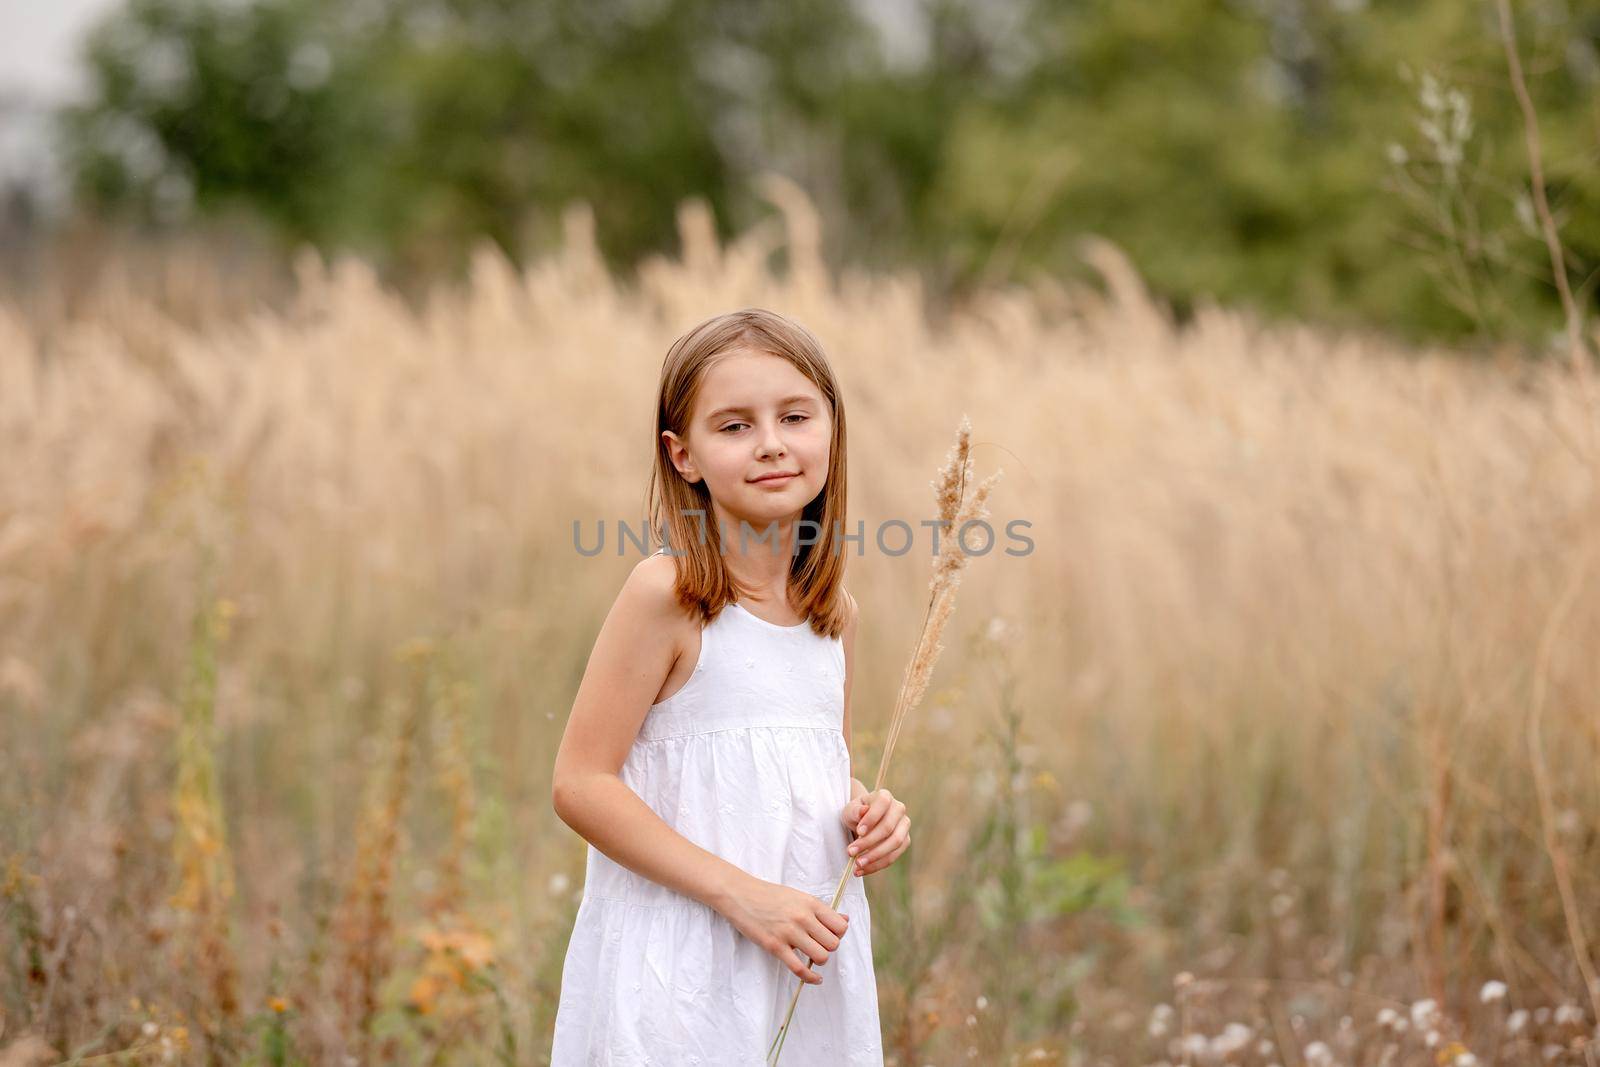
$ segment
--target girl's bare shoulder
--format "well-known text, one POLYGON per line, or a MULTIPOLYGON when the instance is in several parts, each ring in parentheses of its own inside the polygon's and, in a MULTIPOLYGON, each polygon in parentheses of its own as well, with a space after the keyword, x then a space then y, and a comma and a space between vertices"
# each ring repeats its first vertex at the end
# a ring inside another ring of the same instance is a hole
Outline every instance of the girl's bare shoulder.
POLYGON ((635 565, 624 582, 614 609, 625 612, 632 623, 667 628, 680 645, 697 628, 692 615, 678 600, 676 563, 673 558, 663 554, 653 554, 635 565))

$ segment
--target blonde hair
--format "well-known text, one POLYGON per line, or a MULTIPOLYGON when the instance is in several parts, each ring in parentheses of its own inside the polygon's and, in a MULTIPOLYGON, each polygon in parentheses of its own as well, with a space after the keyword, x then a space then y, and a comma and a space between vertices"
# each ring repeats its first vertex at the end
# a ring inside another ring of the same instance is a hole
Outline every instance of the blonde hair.
POLYGON ((819 341, 801 325, 771 311, 753 307, 717 315, 691 328, 674 342, 664 358, 659 384, 655 433, 655 458, 645 499, 649 528, 655 543, 669 547, 677 563, 678 602, 707 622, 745 594, 726 567, 721 537, 704 480, 691 485, 673 466, 663 432, 670 431, 685 439, 694 405, 707 371, 731 351, 753 351, 785 358, 817 386, 831 413, 832 437, 828 472, 823 490, 803 508, 800 518, 817 524, 817 540, 791 553, 787 589, 790 602, 819 636, 840 636, 847 617, 842 582, 845 566, 841 535, 844 529, 847 496, 845 412, 835 376, 819 341))

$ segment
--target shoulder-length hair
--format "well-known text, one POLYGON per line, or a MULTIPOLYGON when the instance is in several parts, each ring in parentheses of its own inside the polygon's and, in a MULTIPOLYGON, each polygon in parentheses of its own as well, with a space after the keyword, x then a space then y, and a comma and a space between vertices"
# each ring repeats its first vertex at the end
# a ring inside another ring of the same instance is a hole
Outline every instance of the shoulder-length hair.
POLYGON ((794 534, 815 539, 791 553, 788 580, 789 600, 820 636, 839 637, 847 619, 843 586, 845 555, 842 543, 847 497, 845 410, 835 376, 818 340, 805 327, 771 311, 752 307, 715 316, 691 328, 673 343, 663 361, 658 391, 654 462, 647 491, 646 510, 651 537, 677 559, 677 601, 706 622, 750 591, 739 587, 725 565, 721 537, 704 480, 691 484, 673 466, 663 431, 687 438, 694 405, 707 371, 734 350, 767 353, 787 360, 816 385, 831 413, 832 439, 827 477, 822 491, 804 507, 794 534))

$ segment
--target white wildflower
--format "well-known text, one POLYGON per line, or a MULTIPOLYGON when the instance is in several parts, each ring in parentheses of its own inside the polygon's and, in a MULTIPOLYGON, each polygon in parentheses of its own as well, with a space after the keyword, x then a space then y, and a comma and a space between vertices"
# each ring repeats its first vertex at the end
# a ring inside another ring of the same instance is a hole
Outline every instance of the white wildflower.
POLYGON ((1410 1011, 1411 1023, 1420 1028, 1434 1024, 1440 1019, 1441 1015, 1436 1001, 1430 997, 1416 1001, 1412 1005, 1410 1011))
POLYGON ((1081 799, 1076 799, 1069 804, 1066 811, 1066 826, 1069 831, 1075 832, 1088 824, 1093 819, 1093 806, 1091 802, 1081 799))
POLYGON ((1538 233, 1535 213, 1531 197, 1527 189, 1519 189, 1513 200, 1514 213, 1519 225, 1526 234, 1534 235, 1538 233))
POLYGON ((1440 91, 1439 83, 1431 72, 1423 72, 1419 93, 1421 104, 1427 111, 1435 112, 1443 110, 1444 101, 1440 91))
POLYGON ((1210 1040, 1209 1049, 1211 1054, 1224 1057, 1245 1049, 1255 1034, 1249 1027, 1237 1022, 1231 1022, 1224 1028, 1223 1032, 1210 1040))

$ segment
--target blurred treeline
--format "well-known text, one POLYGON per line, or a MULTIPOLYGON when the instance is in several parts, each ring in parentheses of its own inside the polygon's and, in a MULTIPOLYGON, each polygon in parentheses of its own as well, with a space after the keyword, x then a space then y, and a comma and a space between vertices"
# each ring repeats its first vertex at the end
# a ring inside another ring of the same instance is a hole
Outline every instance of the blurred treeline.
MULTIPOLYGON (((103 213, 168 228, 220 217, 265 220, 279 239, 367 255, 393 279, 456 273, 485 235, 519 263, 558 243, 561 208, 577 198, 594 205, 600 248, 614 269, 676 244, 675 208, 685 197, 706 197, 724 237, 771 211, 756 179, 770 169, 797 180, 819 207, 830 261, 920 268, 936 292, 953 295, 979 284, 1079 273, 1078 238, 1092 232, 1118 243, 1181 316, 1203 295, 1279 315, 1420 337, 1541 339, 1560 329, 1561 313, 1529 196, 1528 153, 1492 0, 1122 0, 906 0, 895 2, 711 0, 129 0, 91 34, 92 98, 64 115, 62 130, 79 203, 103 213)), ((1594 308, 1600 251, 1600 0, 1532 0, 1515 4, 1518 42, 1541 126, 1546 184, 1580 306, 1594 308)))

